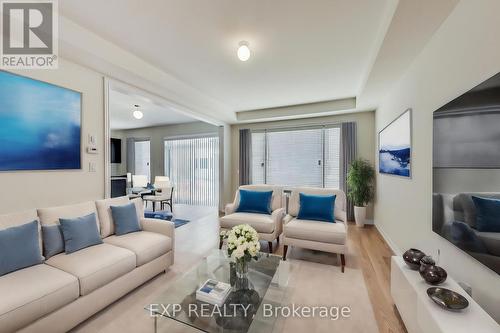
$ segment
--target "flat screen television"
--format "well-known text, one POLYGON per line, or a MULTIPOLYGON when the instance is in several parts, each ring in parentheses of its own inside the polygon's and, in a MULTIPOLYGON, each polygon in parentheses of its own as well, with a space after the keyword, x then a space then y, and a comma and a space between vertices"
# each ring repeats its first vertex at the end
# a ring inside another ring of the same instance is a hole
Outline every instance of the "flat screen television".
POLYGON ((432 230, 500 275, 500 72, 492 77, 435 111, 433 117, 433 207, 432 230))
POLYGON ((8 72, 0 70, 0 171, 43 170, 81 169, 81 93, 76 91, 8 72))
POLYGON ((121 139, 113 138, 112 137, 110 143, 111 163, 121 163, 121 139))

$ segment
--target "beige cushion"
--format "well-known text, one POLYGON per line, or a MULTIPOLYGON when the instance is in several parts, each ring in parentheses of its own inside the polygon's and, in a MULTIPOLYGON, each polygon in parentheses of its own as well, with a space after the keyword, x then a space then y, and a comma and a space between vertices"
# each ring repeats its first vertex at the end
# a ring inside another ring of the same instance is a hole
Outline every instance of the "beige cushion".
MULTIPOLYGON (((38 217, 36 209, 32 209, 23 212, 8 214, 0 215, 0 230, 6 229, 11 227, 18 226, 37 220, 38 222, 38 217)), ((40 224, 38 225, 39 237, 40 254, 42 257, 42 243, 41 228, 40 224)))
MULTIPOLYGON (((245 189, 255 191, 273 191, 271 206, 272 211, 283 207, 283 188, 279 186, 271 185, 243 185, 238 188, 245 189)), ((234 202, 236 207, 239 205, 239 191, 236 191, 236 194, 234 202)))
POLYGON ((38 209, 38 214, 41 224, 44 225, 59 224, 59 218, 75 218, 91 214, 92 213, 96 213, 96 220, 98 228, 99 226, 99 219, 96 210, 95 203, 92 201, 77 204, 62 206, 55 207, 43 208, 38 209))
POLYGON ((289 222, 284 225, 284 233, 285 237, 327 243, 338 244, 342 245, 345 244, 346 238, 346 227, 344 223, 340 221, 336 221, 336 223, 324 222, 309 220, 299 220, 294 218, 289 222))
POLYGON ((96 208, 99 216, 100 228, 101 237, 107 237, 114 234, 114 224, 111 210, 110 206, 119 206, 127 204, 131 202, 127 196, 120 197, 112 198, 109 199, 99 200, 95 202, 96 208))
POLYGON ((291 188, 292 193, 290 197, 289 204, 289 214, 293 216, 297 216, 300 208, 300 193, 303 193, 313 195, 336 195, 335 205, 334 209, 335 219, 337 219, 345 222, 346 200, 345 194, 342 190, 336 189, 322 188, 300 187, 295 188, 291 188))
POLYGON ((104 242, 110 244, 127 249, 135 253, 136 257, 136 265, 140 266, 149 262, 167 253, 172 249, 172 242, 170 238, 161 234, 145 231, 140 231, 118 236, 114 235, 104 239, 104 242))
POLYGON ((144 218, 144 205, 143 200, 139 197, 140 198, 136 198, 129 200, 134 203, 136 207, 136 211, 139 219, 139 221, 144 218))
POLYGON ((144 217, 144 213, 143 202, 141 198, 130 200, 128 196, 119 197, 101 200, 96 201, 95 203, 99 218, 100 225, 100 229, 101 237, 104 238, 114 234, 114 221, 112 217, 111 206, 116 206, 125 205, 131 202, 135 204, 138 217, 139 220, 144 217))
POLYGON ((79 279, 80 287, 80 293, 82 296, 88 294, 94 290, 133 270, 136 266, 136 258, 134 253, 126 249, 104 243, 86 248, 70 254, 63 253, 55 256, 46 261, 47 264, 69 273, 75 276, 79 279))
POLYGON ((41 264, 16 271, 0 277, 0 332, 11 332, 23 327, 41 317, 64 306, 75 300, 79 297, 79 287, 77 278, 60 270, 44 264, 41 264))
POLYGON ((248 224, 252 226, 257 232, 264 233, 272 233, 275 228, 275 224, 271 215, 264 214, 246 213, 234 213, 220 218, 220 227, 228 229, 240 224, 248 224))
POLYGON ((475 233, 484 244, 486 247, 489 253, 495 256, 499 256, 500 258, 500 233, 496 232, 479 232, 475 230, 474 231, 475 233))

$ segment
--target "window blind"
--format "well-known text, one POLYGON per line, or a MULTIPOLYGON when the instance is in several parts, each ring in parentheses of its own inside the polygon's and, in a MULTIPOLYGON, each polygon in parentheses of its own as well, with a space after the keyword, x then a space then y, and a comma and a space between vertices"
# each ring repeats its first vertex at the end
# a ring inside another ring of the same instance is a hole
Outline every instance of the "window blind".
POLYGON ((294 129, 273 130, 252 133, 252 184, 273 184, 291 186, 301 186, 320 187, 339 188, 340 170, 340 127, 325 127, 294 129))
POLYGON ((252 158, 251 162, 252 164, 251 168, 252 176, 252 184, 265 184, 265 156, 266 152, 265 143, 265 132, 253 132, 252 135, 252 158))
POLYGON ((292 186, 303 186, 322 187, 322 129, 311 129, 307 130, 274 131, 267 133, 267 144, 268 154, 266 171, 267 175, 266 181, 270 184, 282 184, 292 186))
POLYGON ((219 184, 219 137, 203 137, 201 138, 191 138, 165 141, 165 174, 169 176, 174 185, 174 203, 193 205, 214 206, 218 206, 219 184))

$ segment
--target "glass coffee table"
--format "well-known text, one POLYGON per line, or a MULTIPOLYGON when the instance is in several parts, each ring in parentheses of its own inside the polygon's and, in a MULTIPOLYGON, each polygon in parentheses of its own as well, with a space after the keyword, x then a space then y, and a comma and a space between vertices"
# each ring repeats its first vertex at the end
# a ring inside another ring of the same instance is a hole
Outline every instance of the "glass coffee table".
POLYGON ((261 253, 258 261, 253 261, 249 264, 248 287, 240 287, 248 282, 237 279, 234 270, 230 268, 231 259, 221 250, 215 250, 190 270, 174 281, 167 290, 163 292, 150 303, 145 308, 155 320, 155 332, 161 332, 164 326, 166 331, 169 323, 164 320, 173 320, 191 327, 192 331, 236 333, 257 332, 270 332, 274 330, 277 318, 271 314, 271 309, 282 305, 285 301, 289 275, 289 263, 282 261, 280 256, 261 253), (196 291, 208 278, 231 284, 234 287, 223 305, 216 306, 196 300, 196 291))

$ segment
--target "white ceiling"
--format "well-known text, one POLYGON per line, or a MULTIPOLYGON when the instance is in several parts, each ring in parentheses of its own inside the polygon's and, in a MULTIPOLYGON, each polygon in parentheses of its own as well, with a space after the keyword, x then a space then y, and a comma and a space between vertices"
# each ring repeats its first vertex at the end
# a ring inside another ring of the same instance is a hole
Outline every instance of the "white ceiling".
POLYGON ((220 124, 241 122, 235 113, 251 110, 264 116, 260 121, 276 119, 276 110, 284 112, 288 106, 300 105, 304 114, 284 115, 284 119, 371 110, 375 110, 388 92, 393 88, 460 0, 313 0, 150 0, 146 2, 137 0, 66 0, 60 2, 60 54, 66 58, 161 97, 174 109, 202 120, 220 124), (355 109, 337 110, 324 109, 312 116, 308 106, 313 102, 343 100, 355 100, 355 109), (241 62, 236 58, 237 43, 242 40, 248 41, 253 54, 249 61, 241 62))
POLYGON ((66 0, 60 2, 60 11, 64 16, 151 63, 228 106, 234 111, 265 108, 352 97, 357 95, 378 47, 377 43, 386 32, 382 29, 392 0, 353 1, 349 0, 209 0, 151 0, 146 2, 137 0, 66 0), (236 56, 236 50, 240 40, 247 40, 253 53, 250 61, 240 62, 236 56))
POLYGON ((160 105, 148 98, 139 94, 111 89, 109 95, 110 128, 113 130, 138 128, 194 122, 198 120, 191 117, 174 110, 175 109, 162 105, 160 105), (142 119, 138 120, 134 118, 132 114, 135 109, 134 104, 140 105, 140 110, 144 115, 142 119))

